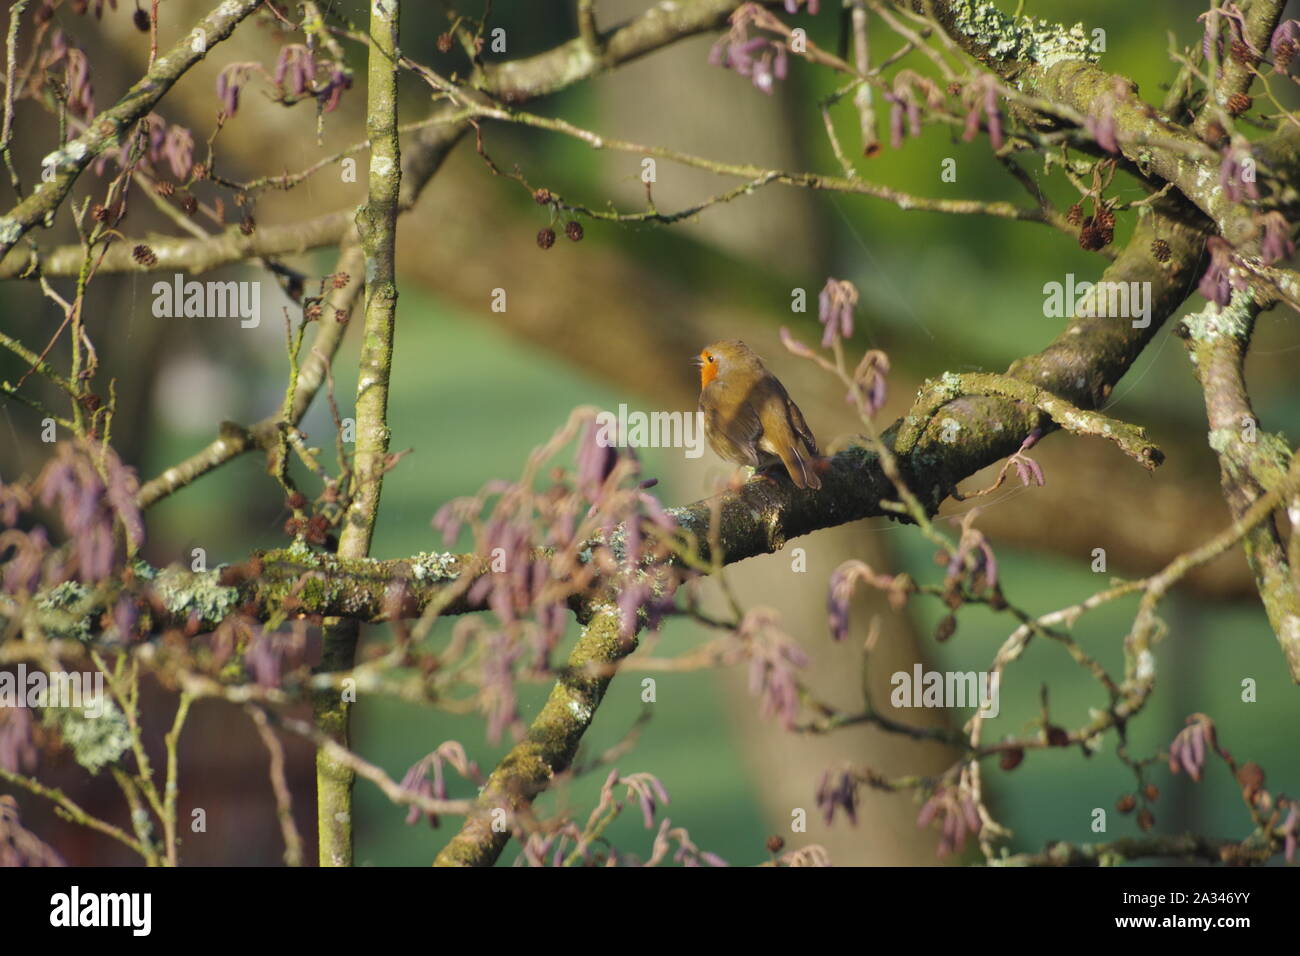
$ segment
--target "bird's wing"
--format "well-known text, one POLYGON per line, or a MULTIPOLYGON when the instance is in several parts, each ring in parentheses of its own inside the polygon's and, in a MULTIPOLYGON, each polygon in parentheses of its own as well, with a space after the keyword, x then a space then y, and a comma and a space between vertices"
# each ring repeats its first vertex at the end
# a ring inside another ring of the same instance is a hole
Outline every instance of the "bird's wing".
MULTIPOLYGON (((763 431, 758 413, 750 401, 732 401, 733 408, 724 413, 718 406, 723 402, 715 401, 706 404, 702 399, 699 407, 705 414, 710 431, 728 443, 745 464, 758 468, 759 461, 756 444, 763 431)), ((728 454, 711 440, 715 450, 722 457, 734 460, 740 460, 728 454)), ((716 379, 708 388, 717 388, 716 379)))
POLYGON ((809 452, 813 456, 819 456, 819 452, 816 440, 801 411, 797 405, 789 396, 784 387, 776 378, 771 379, 776 385, 784 401, 788 414, 788 418, 791 428, 795 435, 805 443, 809 452))

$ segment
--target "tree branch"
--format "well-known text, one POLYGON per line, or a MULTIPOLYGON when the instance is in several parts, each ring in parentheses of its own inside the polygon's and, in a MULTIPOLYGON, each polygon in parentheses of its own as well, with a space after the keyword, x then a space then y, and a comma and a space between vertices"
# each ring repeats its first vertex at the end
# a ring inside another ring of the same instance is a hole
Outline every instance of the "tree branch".
MULTIPOLYGON (((390 438, 387 416, 398 295, 394 264, 401 175, 397 89, 400 0, 373 0, 370 6, 370 44, 367 83, 367 132, 371 146, 367 203, 358 210, 356 219, 365 272, 365 313, 356 398, 356 440, 351 501, 340 534, 338 554, 343 560, 367 557, 378 512, 390 438)), ((352 801, 353 768, 338 761, 332 749, 317 750, 319 859, 322 866, 350 866, 352 862, 352 801)), ((339 670, 353 666, 360 625, 356 620, 344 618, 325 621, 320 670, 339 670)), ((350 707, 343 694, 322 692, 314 696, 313 722, 343 748, 348 747, 350 707)))
POLYGON ((146 73, 117 104, 97 115, 84 133, 45 157, 41 165, 53 175, 0 220, 0 260, 32 228, 57 209, 82 171, 101 153, 122 141, 131 125, 146 116, 181 76, 204 57, 211 46, 227 38, 238 24, 261 5, 262 0, 227 0, 204 18, 169 51, 155 60, 146 73))
MULTIPOLYGON (((1294 453, 1282 435, 1261 431, 1247 392, 1243 371, 1255 319, 1260 310, 1249 290, 1235 293, 1229 305, 1221 310, 1211 303, 1203 312, 1186 316, 1181 323, 1195 372, 1204 392, 1210 444, 1219 457, 1223 493, 1234 518, 1241 518, 1259 498, 1283 484, 1294 453)), ((1293 576, 1286 545, 1274 517, 1270 517, 1256 525, 1245 538, 1245 549, 1265 610, 1285 656, 1292 680, 1300 684, 1300 585, 1293 576)))

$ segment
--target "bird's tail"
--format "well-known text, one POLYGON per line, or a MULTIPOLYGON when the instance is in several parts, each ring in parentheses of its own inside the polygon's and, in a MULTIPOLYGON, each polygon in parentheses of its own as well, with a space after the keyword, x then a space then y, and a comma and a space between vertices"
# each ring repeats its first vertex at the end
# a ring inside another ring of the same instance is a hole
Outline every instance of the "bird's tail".
POLYGON ((781 449, 781 455, 782 461, 793 483, 800 489, 820 489, 821 483, 818 471, 825 471, 824 467, 819 469, 818 464, 827 460, 814 455, 806 457, 792 443, 781 449))

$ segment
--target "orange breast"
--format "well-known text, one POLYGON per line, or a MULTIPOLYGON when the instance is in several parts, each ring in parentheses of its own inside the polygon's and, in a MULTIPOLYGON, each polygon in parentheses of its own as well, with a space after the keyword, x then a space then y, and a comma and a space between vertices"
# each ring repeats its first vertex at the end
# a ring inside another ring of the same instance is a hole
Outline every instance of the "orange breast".
POLYGON ((704 357, 700 369, 701 387, 701 391, 712 381, 715 379, 718 373, 718 367, 716 362, 710 362, 704 357))

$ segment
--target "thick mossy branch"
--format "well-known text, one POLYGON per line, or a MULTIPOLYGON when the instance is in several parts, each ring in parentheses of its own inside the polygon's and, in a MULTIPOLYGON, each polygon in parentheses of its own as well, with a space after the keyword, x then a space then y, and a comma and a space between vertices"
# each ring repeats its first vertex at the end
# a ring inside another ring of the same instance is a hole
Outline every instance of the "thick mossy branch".
POLYGON ((527 814, 534 798, 548 787, 554 777, 569 767, 611 680, 611 674, 601 674, 599 665, 615 664, 636 648, 636 639, 621 636, 619 609, 611 604, 594 607, 590 617, 569 658, 564 676, 555 684, 545 705, 529 727, 526 737, 505 756, 492 773, 459 833, 437 855, 435 866, 490 866, 495 862, 511 836, 510 822, 527 814))
POLYGON ((1143 428, 1110 418, 1098 412, 1082 409, 1038 386, 1009 376, 984 373, 948 374, 926 383, 899 431, 894 446, 897 454, 906 455, 927 428, 933 424, 935 415, 945 404, 962 395, 998 396, 1031 404, 1051 417, 1054 424, 1074 434, 1102 437, 1115 442, 1119 448, 1148 470, 1152 470, 1164 460, 1164 453, 1148 439, 1143 428))
MULTIPOLYGON (((1286 483, 1294 454, 1284 435, 1262 431, 1251 405, 1244 378, 1244 363, 1259 307, 1249 291, 1235 293, 1226 309, 1210 304, 1203 312, 1186 316, 1180 324, 1205 398, 1210 444, 1219 457, 1223 495, 1234 518, 1241 518, 1260 497, 1286 483)), ((1275 519, 1271 517, 1254 526, 1244 541, 1246 555, 1272 628, 1282 648, 1293 681, 1300 684, 1300 584, 1291 565, 1288 549, 1275 519)))
MULTIPOLYGON (((480 565, 474 556, 432 552, 398 560, 348 559, 310 550, 299 544, 285 549, 257 552, 246 562, 196 573, 176 565, 158 570, 137 561, 132 570, 139 596, 151 595, 158 600, 144 602, 141 627, 155 633, 173 629, 194 632, 211 631, 236 610, 264 621, 282 616, 337 617, 361 623, 377 623, 397 617, 418 617, 433 603, 450 615, 478 609, 459 596, 465 588, 455 586, 467 569, 472 571, 480 565)), ((92 592, 70 581, 35 597, 35 624, 49 637, 91 641, 117 596, 92 592)))

